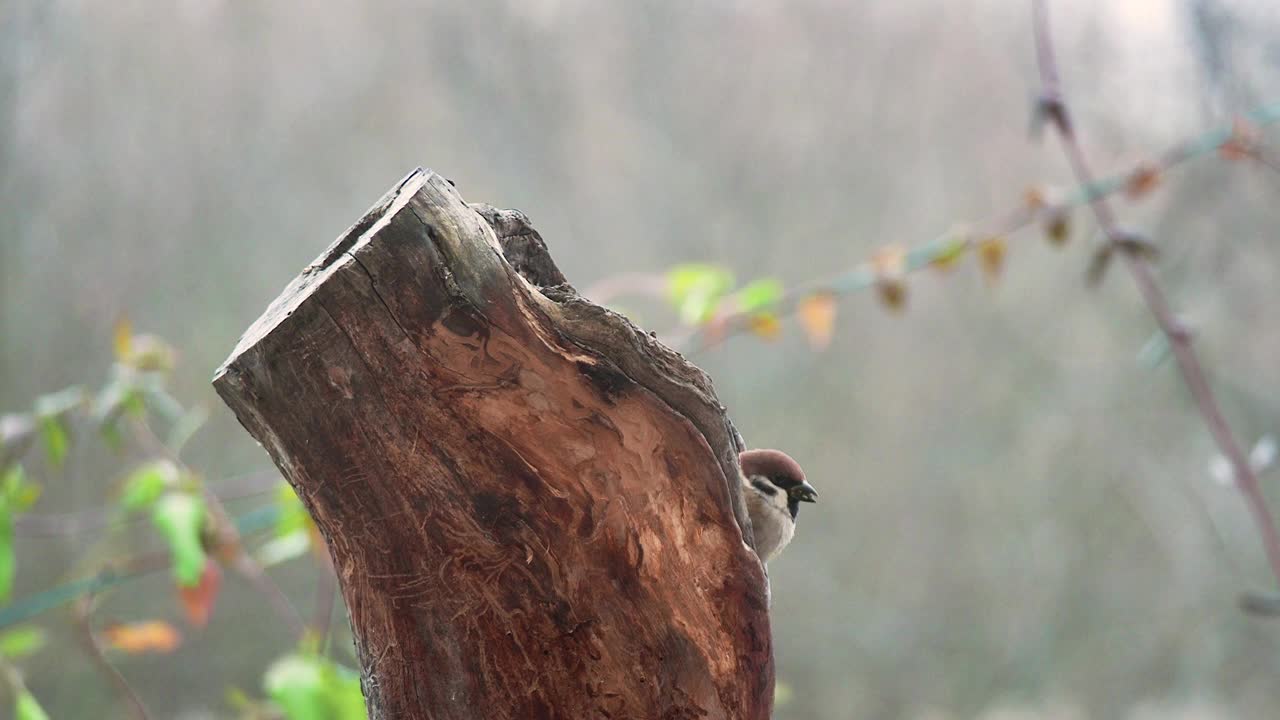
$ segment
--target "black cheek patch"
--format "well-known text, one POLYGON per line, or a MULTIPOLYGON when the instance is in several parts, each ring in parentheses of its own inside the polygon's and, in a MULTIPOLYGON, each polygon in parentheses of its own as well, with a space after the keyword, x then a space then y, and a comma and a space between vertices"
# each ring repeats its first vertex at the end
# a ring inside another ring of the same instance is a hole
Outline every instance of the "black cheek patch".
POLYGON ((751 476, 750 481, 753 486, 762 493, 769 496, 775 496, 779 491, 778 487, 762 476, 751 476))

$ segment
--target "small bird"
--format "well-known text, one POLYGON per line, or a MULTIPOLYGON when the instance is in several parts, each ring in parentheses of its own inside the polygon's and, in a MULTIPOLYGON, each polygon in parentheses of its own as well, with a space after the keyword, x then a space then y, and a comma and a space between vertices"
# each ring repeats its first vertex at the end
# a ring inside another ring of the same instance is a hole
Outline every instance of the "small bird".
POLYGON ((739 459, 747 508, 752 522, 757 554, 763 562, 767 563, 779 554, 791 540, 795 531, 800 502, 816 502, 817 490, 805 480, 803 471, 795 460, 781 451, 769 449, 754 449, 740 453, 739 459))

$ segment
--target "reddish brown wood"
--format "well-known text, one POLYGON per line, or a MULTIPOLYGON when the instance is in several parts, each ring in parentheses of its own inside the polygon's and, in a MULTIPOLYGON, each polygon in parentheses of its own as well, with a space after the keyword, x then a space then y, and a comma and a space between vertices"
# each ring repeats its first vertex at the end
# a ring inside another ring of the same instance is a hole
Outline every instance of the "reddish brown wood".
POLYGON ((769 718, 774 677, 764 575, 753 552, 736 474, 737 437, 704 374, 619 316, 577 297, 522 214, 465 204, 449 182, 433 172, 412 173, 293 282, 249 330, 215 378, 216 389, 296 488, 328 542, 350 612, 371 718, 769 718))

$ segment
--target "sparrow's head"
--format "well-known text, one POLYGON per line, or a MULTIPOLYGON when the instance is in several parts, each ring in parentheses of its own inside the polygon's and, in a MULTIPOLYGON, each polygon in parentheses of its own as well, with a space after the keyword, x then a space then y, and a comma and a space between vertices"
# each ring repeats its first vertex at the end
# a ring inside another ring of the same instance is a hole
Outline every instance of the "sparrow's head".
POLYGON ((740 453, 739 460, 743 475, 754 488, 778 505, 785 505, 793 518, 798 514, 800 502, 816 502, 817 490, 805 480, 804 472, 796 461, 781 451, 769 449, 754 449, 740 453))

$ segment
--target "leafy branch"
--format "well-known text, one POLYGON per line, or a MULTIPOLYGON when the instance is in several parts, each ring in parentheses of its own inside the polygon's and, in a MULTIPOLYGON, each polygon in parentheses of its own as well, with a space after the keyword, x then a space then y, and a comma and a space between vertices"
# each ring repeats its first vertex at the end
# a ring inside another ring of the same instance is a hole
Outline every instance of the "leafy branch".
MULTIPOLYGON (((136 334, 122 321, 114 332, 115 360, 107 382, 97 392, 78 386, 37 398, 31 412, 0 416, 0 603, 0 629, 29 620, 54 607, 73 602, 72 620, 83 651, 114 688, 134 718, 147 718, 146 706, 118 665, 118 654, 171 653, 182 644, 182 633, 165 619, 146 619, 95 627, 91 616, 100 594, 140 576, 168 570, 172 575, 179 605, 189 625, 199 630, 208 624, 221 586, 222 566, 245 578, 297 635, 302 649, 286 655, 265 673, 263 688, 270 700, 257 702, 237 691, 234 704, 245 718, 286 718, 290 720, 342 720, 365 717, 359 686, 344 681, 353 674, 320 652, 334 602, 334 580, 322 540, 293 490, 276 475, 257 474, 241 479, 228 495, 257 495, 270 486, 273 502, 232 518, 221 497, 180 455, 183 447, 207 417, 201 409, 186 409, 164 389, 177 354, 159 338, 136 334), (60 515, 28 516, 42 488, 27 472, 59 473, 88 427, 94 429, 106 448, 119 455, 129 450, 144 455, 124 476, 113 502, 104 507, 60 515), (12 603, 7 602, 18 565, 14 535, 77 535, 88 531, 93 537, 88 556, 103 569, 94 575, 50 588, 12 603), (315 627, 309 627, 266 571, 266 567, 309 553, 315 557, 318 573, 315 627), (147 520, 166 550, 103 561, 102 552, 118 530, 147 520), (296 675, 276 670, 282 665, 316 670, 296 675), (156 431, 153 416, 166 422, 164 437, 156 431), (255 541, 263 531, 272 531, 266 544, 255 541), (43 463, 32 451, 42 447, 43 463)), ((0 668, 9 678, 17 718, 45 720, 43 709, 23 684, 15 662, 43 645, 43 634, 37 626, 20 625, 0 636, 0 668)))
MULTIPOLYGON (((1167 339, 1183 379, 1220 451, 1230 464, 1234 481, 1244 497, 1260 534, 1264 550, 1273 575, 1280 583, 1280 536, 1253 467, 1225 417, 1193 346, 1192 335, 1177 318, 1156 279, 1147 253, 1134 249, 1131 234, 1121 229, 1114 212, 1104 195, 1091 193, 1089 205, 1108 243, 1100 257, 1108 259, 1117 255, 1122 258, 1152 315, 1167 339)), ((1062 91, 1052 38, 1047 0, 1033 0, 1033 27, 1042 89, 1036 110, 1037 118, 1055 128, 1077 181, 1084 187, 1094 186, 1094 176, 1084 152, 1062 91)), ((1230 147, 1236 152, 1252 144, 1237 130, 1223 142, 1234 142, 1230 147)), ((1255 607, 1256 603, 1246 598, 1241 605, 1247 608, 1255 607)))
MULTIPOLYGON (((978 224, 958 224, 931 240, 912 248, 896 245, 883 246, 871 258, 826 277, 785 289, 773 278, 761 278, 736 290, 732 286, 733 275, 723 268, 707 264, 680 265, 664 274, 628 273, 605 278, 583 292, 599 303, 615 305, 629 297, 656 297, 674 304, 679 324, 660 334, 666 343, 697 352, 712 349, 734 336, 750 333, 771 340, 780 332, 780 318, 796 315, 814 349, 824 349, 833 335, 839 300, 866 290, 875 290, 881 302, 891 310, 902 311, 908 299, 907 275, 926 269, 951 270, 966 254, 974 254, 987 281, 994 283, 1002 272, 1011 237, 1019 231, 1037 225, 1051 246, 1064 246, 1072 234, 1072 211, 1117 195, 1136 202, 1158 188, 1170 170, 1212 153, 1228 161, 1253 161, 1272 169, 1278 163, 1259 140, 1260 129, 1280 122, 1280 102, 1256 107, 1227 126, 1216 128, 1176 144, 1159 155, 1104 178, 1091 177, 1068 191, 1031 186, 1008 212, 978 224), (681 291, 691 285, 720 290, 702 297, 681 291), (690 275, 700 276, 697 283, 690 283, 690 275)), ((1108 267, 1114 248, 1154 257, 1154 247, 1143 237, 1120 230, 1118 242, 1108 242, 1095 255, 1085 276, 1095 285, 1108 267)), ((1036 116, 1038 124, 1046 120, 1041 109, 1036 116)))

